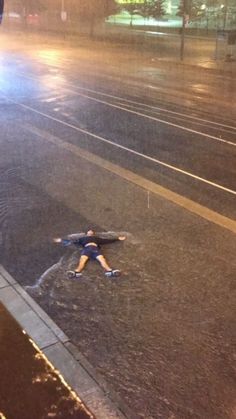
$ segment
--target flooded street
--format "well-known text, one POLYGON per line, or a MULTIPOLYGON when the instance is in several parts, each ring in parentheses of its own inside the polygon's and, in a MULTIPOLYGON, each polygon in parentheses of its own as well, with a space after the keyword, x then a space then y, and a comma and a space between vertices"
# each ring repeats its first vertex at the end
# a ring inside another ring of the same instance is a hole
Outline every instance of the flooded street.
MULTIPOLYGON (((235 171, 236 143, 235 106, 232 93, 235 89, 235 80, 225 81, 219 87, 217 76, 208 73, 209 83, 204 78, 198 83, 187 69, 185 76, 186 90, 181 93, 182 86, 173 88, 172 71, 148 67, 150 72, 145 85, 143 79, 147 62, 135 68, 127 63, 125 53, 123 71, 127 68, 127 79, 123 81, 112 67, 121 58, 118 52, 110 66, 106 68, 107 51, 102 66, 101 51, 97 51, 98 75, 94 70, 90 54, 87 59, 83 49, 76 50, 73 58, 70 50, 51 49, 39 43, 32 48, 2 51, 0 70, 1 86, 0 92, 1 148, 0 163, 1 221, 1 263, 53 319, 87 359, 101 379, 101 386, 106 385, 122 404, 127 417, 137 419, 235 419, 235 413, 235 243, 235 171), (53 237, 86 231, 88 227, 100 232, 113 232, 127 236, 127 241, 104 246, 103 251, 112 267, 122 270, 121 278, 106 278, 99 264, 89 262, 80 280, 67 280, 66 271, 75 268, 81 252, 75 247, 64 248, 52 242, 53 237), (222 91, 227 93, 221 104, 222 91)), ((180 69, 176 74, 175 84, 183 75, 180 69)))

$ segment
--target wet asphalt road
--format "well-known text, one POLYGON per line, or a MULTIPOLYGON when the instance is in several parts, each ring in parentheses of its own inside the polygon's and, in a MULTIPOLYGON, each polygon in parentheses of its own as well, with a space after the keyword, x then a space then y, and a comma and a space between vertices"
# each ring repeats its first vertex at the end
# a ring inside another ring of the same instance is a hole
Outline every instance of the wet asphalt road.
POLYGON ((154 67, 146 55, 139 60, 130 52, 113 51, 97 45, 96 49, 52 46, 40 43, 19 43, 11 41, 2 50, 0 59, 1 179, 1 262, 22 285, 41 285, 29 291, 34 297, 69 336, 96 369, 133 412, 135 418, 170 418, 233 419, 235 415, 235 272, 235 235, 231 230, 220 227, 213 215, 210 221, 144 188, 146 179, 235 221, 235 153, 236 135, 235 112, 235 81, 208 73, 197 73, 154 67), (106 247, 105 252, 112 265, 122 269, 123 275, 119 281, 108 281, 95 263, 89 264, 81 281, 66 281, 64 272, 75 265, 79 255, 76 249, 63 249, 51 244, 51 237, 83 230, 90 225, 98 231, 118 231, 127 233, 127 242, 106 247), (143 182, 141 187, 127 175, 124 169, 139 175, 143 182))

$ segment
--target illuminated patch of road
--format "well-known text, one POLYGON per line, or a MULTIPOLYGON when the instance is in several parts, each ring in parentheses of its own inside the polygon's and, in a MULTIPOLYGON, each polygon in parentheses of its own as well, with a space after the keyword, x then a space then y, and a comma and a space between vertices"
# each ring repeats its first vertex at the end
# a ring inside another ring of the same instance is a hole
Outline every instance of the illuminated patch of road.
MULTIPOLYGON (((227 143, 230 145, 236 146, 236 143, 223 139, 219 137, 210 135, 200 131, 194 130, 179 124, 175 124, 165 120, 141 112, 141 111, 145 112, 149 110, 153 112, 160 112, 168 115, 174 117, 182 119, 187 120, 192 123, 203 125, 205 124, 214 129, 220 129, 224 131, 228 129, 232 130, 232 134, 234 134, 236 130, 236 127, 232 125, 224 124, 184 113, 171 110, 156 106, 149 105, 144 103, 124 98, 119 96, 113 95, 96 90, 79 86, 79 85, 71 83, 67 81, 65 86, 59 86, 62 88, 76 95, 82 96, 94 101, 102 103, 108 106, 114 107, 146 118, 184 130, 203 136, 222 142, 227 143), (101 96, 108 99, 121 101, 117 103, 112 103, 83 93, 79 93, 78 90, 86 93, 86 92, 97 95, 101 96), (131 108, 131 104, 142 108, 136 110, 131 108), (70 90, 67 86, 73 87, 73 90, 70 90)), ((34 80, 38 80, 42 78, 33 74, 29 75, 22 72, 18 72, 17 75, 34 80)), ((66 82, 63 79, 62 82, 66 82)))

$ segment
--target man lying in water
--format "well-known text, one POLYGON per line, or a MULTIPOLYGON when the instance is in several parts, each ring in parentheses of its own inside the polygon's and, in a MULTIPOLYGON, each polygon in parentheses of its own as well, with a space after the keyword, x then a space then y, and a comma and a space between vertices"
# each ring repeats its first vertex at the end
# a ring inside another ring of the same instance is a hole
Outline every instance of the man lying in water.
POLYGON ((112 243, 116 241, 122 241, 127 238, 124 236, 119 236, 116 238, 110 239, 106 238, 102 238, 95 234, 95 231, 89 229, 84 236, 74 239, 70 239, 56 238, 52 240, 56 243, 61 243, 66 246, 72 244, 77 246, 82 247, 82 250, 78 265, 74 271, 68 271, 67 273, 69 278, 79 278, 82 274, 82 272, 86 264, 89 259, 96 260, 98 261, 105 271, 105 275, 109 277, 114 276, 119 276, 121 272, 116 269, 112 269, 109 265, 101 251, 100 245, 112 243))

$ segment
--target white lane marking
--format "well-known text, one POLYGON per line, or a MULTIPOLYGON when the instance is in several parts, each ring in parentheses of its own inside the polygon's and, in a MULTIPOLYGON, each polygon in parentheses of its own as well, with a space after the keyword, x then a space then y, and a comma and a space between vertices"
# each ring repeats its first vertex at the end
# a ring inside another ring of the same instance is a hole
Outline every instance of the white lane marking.
POLYGON ((158 195, 179 206, 205 219, 231 231, 231 232, 236 233, 236 221, 232 220, 189 199, 165 188, 143 177, 106 160, 88 151, 83 149, 78 146, 64 141, 59 138, 33 126, 28 124, 22 124, 22 128, 27 130, 35 135, 39 136, 44 141, 48 141, 52 143, 56 146, 66 150, 81 158, 86 160, 93 164, 116 175, 122 179, 132 183, 148 192, 148 205, 150 204, 149 197, 150 193, 158 195))
POLYGON ((219 123, 202 118, 174 111, 173 111, 159 107, 150 105, 144 103, 131 100, 121 97, 94 90, 93 89, 85 88, 75 85, 69 82, 68 85, 75 88, 76 89, 83 90, 103 96, 105 96, 109 97, 113 99, 120 100, 134 105, 143 106, 149 109, 155 110, 172 114, 186 118, 195 120, 208 123, 209 124, 232 129, 236 131, 236 127, 230 125, 219 123))
MULTIPOLYGON (((186 118, 191 118, 191 116, 178 114, 180 115, 175 115, 170 114, 172 115, 165 115, 165 118, 170 118, 173 120, 177 120, 204 127, 209 128, 212 130, 218 130, 219 132, 219 126, 215 126, 214 125, 210 127, 211 121, 207 121, 203 119, 198 121, 190 120, 186 121, 186 118)), ((126 102, 120 103, 122 102, 116 102, 116 105, 118 105, 130 108, 135 110, 144 112, 148 112, 148 111, 155 115, 155 114, 159 114, 163 111, 156 110, 153 106, 153 109, 147 110, 149 109, 145 109, 145 106, 125 103, 126 102)), ((236 136, 236 127, 234 128, 233 128, 229 126, 221 125, 220 131, 221 132, 223 132, 227 134, 231 134, 236 136)), ((212 124, 216 123, 212 122, 212 124)), ((221 138, 220 135, 219 138, 221 138)))
POLYGON ((215 140, 222 143, 236 147, 236 143, 227 140, 208 134, 186 127, 158 118, 148 115, 142 113, 134 110, 125 108, 121 106, 116 105, 84 94, 82 93, 78 93, 79 96, 92 100, 96 102, 101 103, 120 110, 139 116, 146 118, 153 121, 158 122, 189 132, 205 137, 211 140, 215 140))
MULTIPOLYGON (((125 112, 128 112, 151 120, 157 122, 177 128, 178 128, 184 131, 190 132, 199 136, 205 137, 219 142, 222 143, 236 147, 236 143, 233 142, 228 140, 225 140, 222 138, 217 137, 213 135, 207 134, 203 132, 194 130, 172 122, 166 121, 163 119, 157 118, 153 116, 144 114, 131 109, 126 109, 128 108, 120 106, 109 102, 86 95, 83 93, 78 93, 76 94, 80 96, 86 98, 95 102, 101 103, 107 106, 109 106, 113 108, 119 109, 125 112)), ((70 90, 67 86, 62 88, 74 94, 75 94, 74 90, 70 90)), ((202 120, 198 118, 197 119, 204 122, 203 118, 202 120)), ((231 129, 235 129, 232 126, 231 129)), ((207 121, 205 122, 209 122, 211 121, 207 121)))
MULTIPOLYGON (((208 123, 210 125, 214 125, 218 127, 222 127, 231 129, 235 131, 236 127, 234 126, 229 125, 216 122, 190 115, 170 110, 155 106, 150 105, 140 102, 135 101, 114 95, 113 95, 92 89, 79 86, 69 82, 66 84, 76 89, 96 94, 102 96, 108 97, 116 100, 120 100, 128 103, 140 106, 143 106, 149 109, 155 110, 175 115, 192 120, 196 120, 196 121, 208 123)), ((41 77, 33 75, 29 76, 22 72, 17 73, 17 74, 30 79, 35 80, 39 80, 40 78, 41 77)), ((63 89, 67 90, 75 94, 77 94, 74 89, 72 92, 69 88, 65 86, 63 89)), ((109 102, 105 102, 105 103, 110 104, 109 102)), ((125 102, 124 104, 125 107, 125 102)), ((197 110, 192 110, 195 111, 197 110)))
POLYGON ((194 179, 202 182, 222 190, 231 194, 236 195, 236 191, 225 187, 221 185, 208 180, 176 167, 159 160, 147 155, 141 153, 129 148, 113 142, 109 140, 90 132, 87 130, 78 127, 74 125, 61 120, 45 113, 37 110, 31 107, 17 102, 11 99, 7 99, 18 106, 31 111, 37 114, 66 126, 89 136, 97 139, 105 143, 109 144, 113 146, 129 152, 145 159, 153 162, 168 168, 172 170, 188 176, 194 179))

